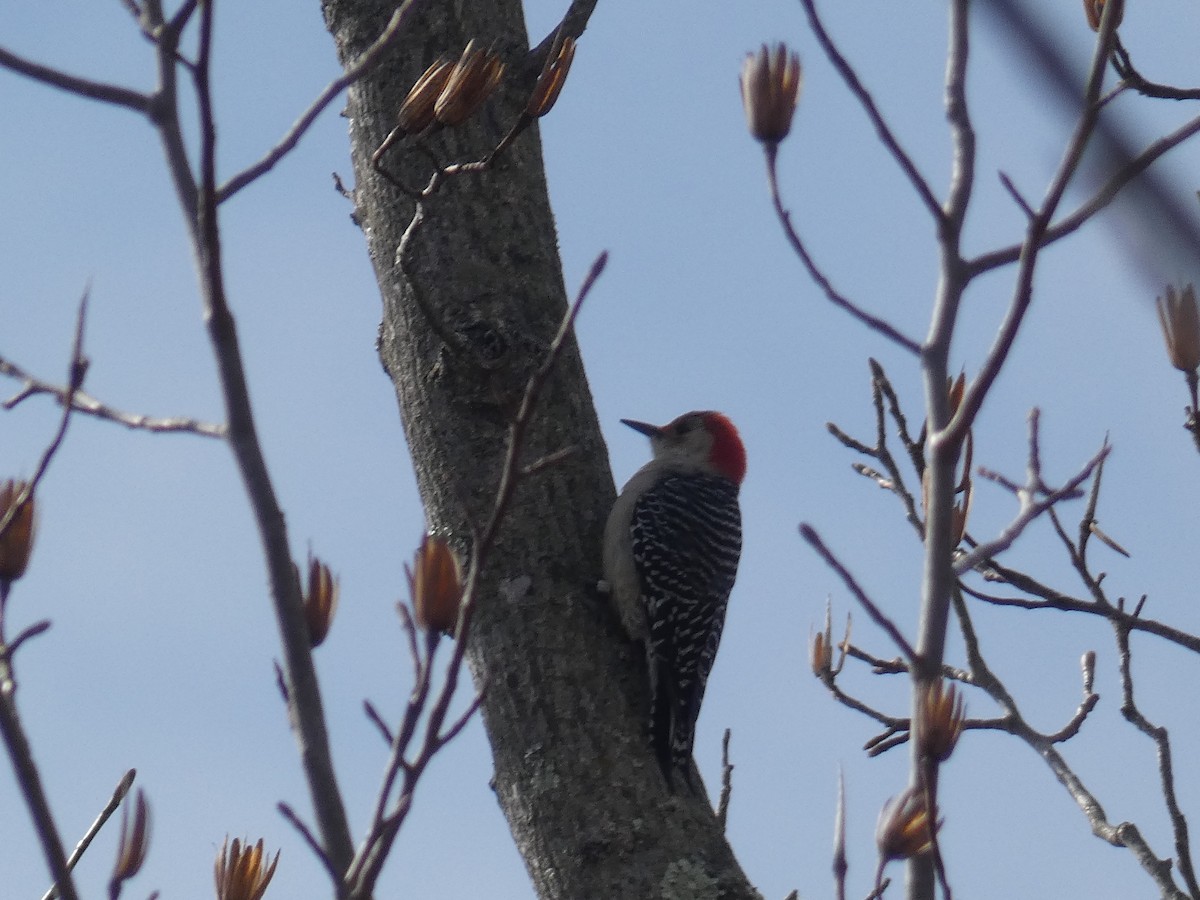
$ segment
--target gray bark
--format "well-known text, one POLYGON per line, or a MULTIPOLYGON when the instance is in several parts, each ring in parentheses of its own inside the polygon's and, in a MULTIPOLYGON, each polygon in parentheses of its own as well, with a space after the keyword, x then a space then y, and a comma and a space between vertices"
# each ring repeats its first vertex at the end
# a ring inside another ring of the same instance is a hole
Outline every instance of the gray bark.
MULTIPOLYGON (((705 798, 669 796, 644 736, 645 679, 641 657, 623 638, 605 599, 597 594, 602 529, 615 492, 579 352, 572 339, 544 390, 527 440, 525 462, 571 445, 576 454, 521 483, 486 567, 467 657, 476 683, 487 685, 482 714, 494 755, 496 795, 541 898, 758 897, 741 871, 705 798)), ((429 525, 468 549, 472 523, 482 525, 491 509, 511 418, 531 373, 538 367, 567 307, 536 127, 523 134, 491 172, 451 179, 426 205, 426 220, 400 267, 394 257, 415 208, 412 201, 372 170, 369 157, 391 128, 407 88, 439 53, 457 54, 471 37, 498 46, 510 66, 500 93, 466 126, 441 133, 430 142, 444 163, 479 158, 498 142, 525 103, 529 83, 528 42, 519 0, 466 0, 422 4, 393 54, 349 92, 348 111, 355 176, 356 217, 365 234, 384 303, 378 351, 395 387, 429 525), (465 354, 446 346, 414 300, 419 289, 445 325, 471 349, 465 354)), ((378 35, 394 6, 385 0, 323 0, 326 19, 343 63, 352 60, 378 35)), ((420 153, 389 155, 389 167, 417 188, 427 182, 431 164, 420 153)))

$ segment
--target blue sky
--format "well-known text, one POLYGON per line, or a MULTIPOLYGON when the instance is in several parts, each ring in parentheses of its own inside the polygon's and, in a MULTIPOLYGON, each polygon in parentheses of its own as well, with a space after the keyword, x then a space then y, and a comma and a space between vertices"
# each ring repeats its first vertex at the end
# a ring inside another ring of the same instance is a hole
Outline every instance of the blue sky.
MULTIPOLYGON (((749 450, 743 564, 697 738, 697 760, 710 785, 718 778, 721 731, 732 727, 735 786, 728 833, 741 862, 765 896, 826 896, 837 767, 847 773, 852 894, 867 893, 877 808, 906 781, 904 751, 866 759, 870 722, 834 704, 808 672, 806 641, 830 598, 841 621, 852 599, 795 533, 810 521, 902 629, 914 631, 921 551, 895 500, 849 470, 855 458, 828 438, 825 422, 871 437, 867 356, 880 358, 918 421, 918 374, 912 361, 832 308, 807 280, 771 216, 760 149, 745 133, 736 77, 745 52, 781 38, 801 51, 807 79, 794 131, 779 160, 785 199, 817 259, 843 291, 913 335, 923 335, 937 274, 933 226, 806 30, 798 4, 599 4, 559 105, 541 126, 567 284, 573 289, 601 249, 611 258, 577 329, 618 485, 646 459, 649 448, 619 418, 665 421, 691 408, 722 408, 740 425, 749 450)), ((274 809, 280 799, 304 808, 305 793, 270 665, 277 649, 256 533, 227 449, 212 439, 141 434, 78 416, 39 497, 42 524, 31 569, 10 602, 14 626, 49 617, 54 628, 20 652, 20 702, 66 842, 73 845, 127 767, 137 767, 154 809, 154 840, 146 869, 129 895, 209 896, 212 859, 227 831, 284 848, 271 898, 317 896, 322 870, 274 809)), ((386 750, 360 710, 364 697, 397 716, 411 672, 393 608, 423 523, 392 392, 373 350, 381 306, 363 243, 329 174, 350 175, 345 122, 334 104, 290 158, 222 210, 228 278, 266 451, 300 559, 310 546, 341 575, 342 602, 331 638, 316 655, 355 834, 365 825, 386 750)), ((84 103, 0 71, 0 353, 47 379, 62 379, 77 298, 91 283, 88 390, 113 405, 150 414, 222 417, 188 250, 153 132, 132 113, 84 103)), ((1064 480, 1109 437, 1114 444, 1099 521, 1134 557, 1094 552, 1114 594, 1151 596, 1146 613, 1194 632, 1200 625, 1192 567, 1199 504, 1195 452, 1181 427, 1185 389, 1162 352, 1152 300, 1163 284, 1198 274, 1170 264, 1146 274, 1124 253, 1135 224, 1111 214, 1045 254, 1027 327, 976 428, 976 462, 1020 479, 1028 409, 1040 406, 1047 476, 1064 480)), ((944 844, 951 880, 963 897, 1150 896, 1153 889, 1127 853, 1101 844, 1035 754, 1002 734, 968 733, 944 773, 944 844)), ((1102 622, 978 608, 985 651, 1037 727, 1057 730, 1079 703, 1078 656, 1095 648, 1101 705, 1066 752, 1115 820, 1135 819, 1161 856, 1171 854, 1151 744, 1121 722, 1113 642, 1102 622)), ((490 754, 477 722, 433 764, 385 877, 385 896, 529 898, 533 893, 489 788, 490 754)), ((217 63, 221 164, 226 175, 256 159, 339 70, 316 5, 266 1, 220 7, 217 63)), ((1018 241, 1023 219, 995 177, 1002 168, 1030 198, 1040 196, 1069 130, 1033 67, 979 16, 970 84, 981 162, 966 246, 976 252, 1018 241)), ((950 153, 941 104, 945 24, 940 6, 826 3, 829 26, 939 195, 948 180, 950 153)), ((153 58, 119 5, 63 0, 46 4, 0 3, 0 45, 87 76, 148 88, 153 58)), ((1148 715, 1168 725, 1180 751, 1181 804, 1196 810, 1200 784, 1181 753, 1199 738, 1193 713, 1172 701, 1192 692, 1198 665, 1188 654, 1134 637, 1137 683, 1148 715)), ((1120 33, 1143 71, 1156 81, 1194 83, 1195 5, 1168 0, 1131 10, 1120 33)), ((0 766, 0 874, 11 896, 41 896, 46 874, 7 768, 0 766)), ((56 408, 36 400, 0 417, 0 476, 29 475, 55 426, 56 408)), ((997 272, 975 286, 953 350, 954 367, 977 368, 1009 296, 1012 271, 997 272)), ((1047 527, 1032 527, 1005 560, 1073 593, 1082 593, 1047 527)), ((1191 108, 1129 99, 1113 108, 1149 139, 1184 120, 1191 108)), ((1083 71, 1092 35, 1072 3, 1053 10, 1047 26, 1083 71)), ((999 488, 979 483, 970 530, 987 537, 1006 525, 1015 505, 999 488)), ((87 897, 103 894, 117 829, 101 835, 77 871, 87 897)), ((906 708, 903 685, 848 668, 845 685, 898 713, 906 708)), ((1198 152, 1187 147, 1166 166, 1190 198, 1198 152)), ((561 13, 560 4, 527 3, 531 32, 542 36, 561 13)), ((888 641, 854 608, 856 641, 890 657, 888 641)), ((992 714, 986 699, 967 693, 972 715, 992 714)))

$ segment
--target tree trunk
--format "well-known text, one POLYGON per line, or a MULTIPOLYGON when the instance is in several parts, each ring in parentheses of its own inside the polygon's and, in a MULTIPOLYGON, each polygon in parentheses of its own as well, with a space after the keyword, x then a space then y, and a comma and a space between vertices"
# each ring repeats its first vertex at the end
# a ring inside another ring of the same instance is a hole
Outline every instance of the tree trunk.
MULTIPOLYGON (((467 658, 477 685, 487 685, 482 714, 494 755, 496 793, 539 895, 547 898, 758 897, 741 871, 705 798, 671 797, 647 746, 644 719, 646 688, 640 654, 622 639, 606 599, 597 594, 602 527, 615 495, 607 458, 577 347, 571 339, 543 392, 526 442, 525 463, 570 445, 575 454, 520 484, 483 575, 467 658)), ((425 220, 400 265, 395 257, 415 204, 371 168, 371 156, 392 127, 403 96, 427 65, 442 53, 457 55, 471 37, 496 47, 509 65, 501 90, 468 125, 438 133, 429 143, 443 163, 479 159, 495 146, 523 109, 531 82, 523 14, 519 0, 466 0, 421 4, 389 57, 349 91, 348 108, 355 175, 356 216, 366 236, 384 303, 379 352, 395 388, 430 527, 468 549, 472 527, 486 521, 496 489, 509 424, 531 373, 540 365, 567 306, 536 127, 525 131, 491 171, 452 178, 425 205, 425 220), (413 297, 416 290, 466 351, 446 345, 413 297)), ((353 60, 379 34, 395 6, 390 0, 324 0, 325 17, 343 64, 353 60)), ((432 174, 429 157, 402 149, 389 154, 387 166, 416 188, 432 174)))

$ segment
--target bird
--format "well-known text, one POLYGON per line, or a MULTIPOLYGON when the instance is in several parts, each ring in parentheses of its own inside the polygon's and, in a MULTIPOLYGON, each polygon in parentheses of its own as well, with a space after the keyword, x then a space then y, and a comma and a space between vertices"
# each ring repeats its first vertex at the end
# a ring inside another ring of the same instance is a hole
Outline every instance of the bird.
POLYGON ((736 578, 742 542, 739 494, 746 470, 746 451, 736 428, 724 413, 693 410, 662 426, 626 419, 621 423, 649 437, 653 459, 632 476, 617 498, 606 523, 603 552, 604 584, 627 637, 644 645, 650 691, 649 742, 670 792, 674 793, 676 774, 694 794, 691 763, 697 718, 721 638, 729 596, 736 578))

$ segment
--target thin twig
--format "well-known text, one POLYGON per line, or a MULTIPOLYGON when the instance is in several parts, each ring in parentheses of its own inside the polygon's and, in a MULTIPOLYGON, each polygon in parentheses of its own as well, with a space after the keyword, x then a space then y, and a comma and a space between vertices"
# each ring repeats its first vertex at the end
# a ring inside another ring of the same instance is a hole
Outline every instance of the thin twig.
MULTIPOLYGON (((216 167, 217 128, 213 108, 211 73, 214 3, 200 3, 197 61, 193 72, 199 130, 198 179, 172 168, 190 229, 210 342, 216 360, 229 430, 229 442, 258 526, 282 647, 290 719, 295 730, 321 843, 334 869, 342 873, 354 857, 354 847, 334 767, 304 611, 284 519, 258 437, 235 322, 227 300, 221 254, 216 167)), ((178 108, 173 106, 171 113, 160 121, 160 132, 169 152, 179 142, 178 108)))
POLYGON ((83 352, 83 343, 89 292, 85 290, 78 307, 68 371, 66 394, 68 402, 64 403, 56 433, 44 451, 33 475, 20 495, 10 506, 5 515, 0 516, 0 536, 4 535, 26 502, 33 497, 37 487, 65 438, 74 408, 75 395, 82 385, 88 366, 87 360, 83 352))
POLYGON ((364 700, 363 703, 365 713, 370 721, 375 725, 380 732, 386 744, 391 745, 394 739, 394 735, 373 704, 368 700, 364 700))
POLYGON ((401 238, 394 258, 410 294, 433 332, 444 342, 449 349, 458 355, 469 358, 473 356, 472 347, 462 336, 448 327, 437 310, 432 307, 423 289, 408 270, 406 262, 415 235, 425 220, 424 205, 418 201, 412 217, 401 238))
MULTIPOLYGON (((1025 742, 1046 763, 1085 816, 1096 836, 1114 846, 1128 848, 1139 863, 1155 882, 1164 897, 1179 900, 1187 897, 1173 881, 1171 861, 1158 858, 1134 824, 1127 822, 1114 825, 1109 821, 1101 804, 1055 748, 1055 742, 1063 732, 1047 735, 1036 731, 1025 721, 1013 697, 984 661, 977 636, 971 624, 965 601, 957 590, 954 596, 955 609, 961 625, 971 669, 977 685, 987 692, 1006 712, 1004 730, 1025 742)), ((1078 712, 1071 722, 1079 718, 1078 712)))
POLYGON ((145 115, 150 114, 155 99, 149 95, 120 86, 97 81, 73 75, 26 59, 0 47, 0 68, 5 68, 34 80, 79 96, 127 108, 145 115))
POLYGON ((790 214, 783 205, 776 178, 774 145, 767 145, 767 163, 769 187, 773 206, 787 238, 810 277, 824 292, 830 301, 869 327, 915 355, 921 354, 919 344, 899 331, 889 323, 863 310, 835 289, 831 281, 818 267, 792 225, 790 214))
POLYGON ((1045 494, 1041 499, 1033 500, 1035 484, 1028 484, 1017 493, 1022 504, 1019 513, 995 539, 981 543, 969 552, 962 555, 952 563, 954 574, 958 576, 989 560, 1010 547, 1032 521, 1062 499, 1077 495, 1078 487, 1090 477, 1093 471, 1108 454, 1111 448, 1107 444, 1085 464, 1083 468, 1060 488, 1045 494))
MULTIPOLYGON (((1072 234, 1112 203, 1125 187, 1144 174, 1155 161, 1200 132, 1200 117, 1196 117, 1166 136, 1151 143, 1139 154, 1129 157, 1096 192, 1093 197, 1073 211, 1046 228, 1037 245, 1040 249, 1072 234)), ((966 263, 968 270, 974 275, 982 274, 998 267, 1016 262, 1020 259, 1024 243, 982 254, 966 263)))
MULTIPOLYGON (((98 833, 117 809, 128 793, 136 777, 136 769, 130 769, 122 777, 107 803, 100 813, 77 844, 66 863, 68 870, 73 870, 98 833)), ((43 895, 42 900, 55 900, 59 895, 57 888, 53 886, 43 895)))
POLYGON ((1117 6, 1115 2, 1106 7, 1098 34, 1078 121, 1041 206, 1028 223, 1013 296, 997 334, 979 370, 968 386, 951 422, 946 426, 945 433, 935 436, 934 442, 956 446, 971 427, 983 402, 1006 360, 1032 301, 1034 271, 1047 230, 1069 184, 1074 177, 1099 119, 1098 98, 1117 23, 1113 13, 1117 6))
MULTIPOLYGON (((73 404, 75 411, 120 424, 133 430, 141 430, 158 433, 188 433, 206 437, 224 438, 226 434, 225 426, 185 417, 156 417, 119 410, 100 401, 83 391, 75 391, 73 399, 73 404)), ((21 388, 11 397, 0 404, 3 408, 11 410, 25 400, 38 395, 49 395, 62 405, 70 389, 37 379, 19 366, 0 357, 0 373, 23 381, 21 388)))
POLYGON ((1024 198, 1006 173, 1000 171, 999 178, 1003 186, 1028 219, 1033 219, 1037 213, 1032 207, 1024 198))
POLYGON ((869 93, 859 79, 856 73, 833 42, 816 10, 815 0, 802 0, 802 5, 807 15, 810 27, 829 60, 865 111, 882 143, 907 177, 921 200, 936 222, 941 223, 944 217, 943 211, 928 182, 920 173, 911 157, 903 149, 869 93))
POLYGON ((281 815, 296 829, 310 849, 322 863, 335 884, 340 884, 341 875, 311 830, 287 803, 281 802, 277 804, 277 808, 281 815))
POLYGON ((222 203, 270 170, 295 147, 325 108, 349 86, 364 76, 382 60, 387 52, 400 36, 412 10, 416 7, 416 0, 405 0, 394 12, 385 28, 371 45, 352 63, 346 67, 342 75, 331 82, 297 120, 275 147, 256 163, 233 176, 217 190, 217 202, 222 203))
POLYGON ((29 640, 47 632, 52 624, 47 620, 41 620, 23 629, 4 645, 0 645, 0 654, 10 660, 14 657, 19 648, 29 640))
POLYGON ((1181 88, 1149 81, 1134 67, 1130 56, 1117 34, 1114 38, 1114 66, 1123 81, 1122 87, 1128 90, 1132 90, 1146 97, 1178 101, 1200 99, 1200 88, 1181 88))
POLYGON ((817 552, 827 564, 839 575, 846 586, 864 608, 875 623, 887 633, 911 664, 916 665, 918 656, 907 640, 899 630, 870 599, 852 576, 825 545, 815 530, 805 522, 800 527, 800 534, 817 552))
POLYGON ((1139 709, 1134 698, 1131 651, 1128 628, 1117 626, 1115 632, 1118 648, 1120 673, 1123 699, 1121 709, 1122 715, 1141 732, 1154 741, 1157 750, 1161 790, 1171 823, 1174 837, 1176 862, 1191 897, 1200 897, 1200 888, 1193 865, 1187 819, 1179 805, 1175 787, 1171 745, 1167 728, 1153 724, 1139 709))

